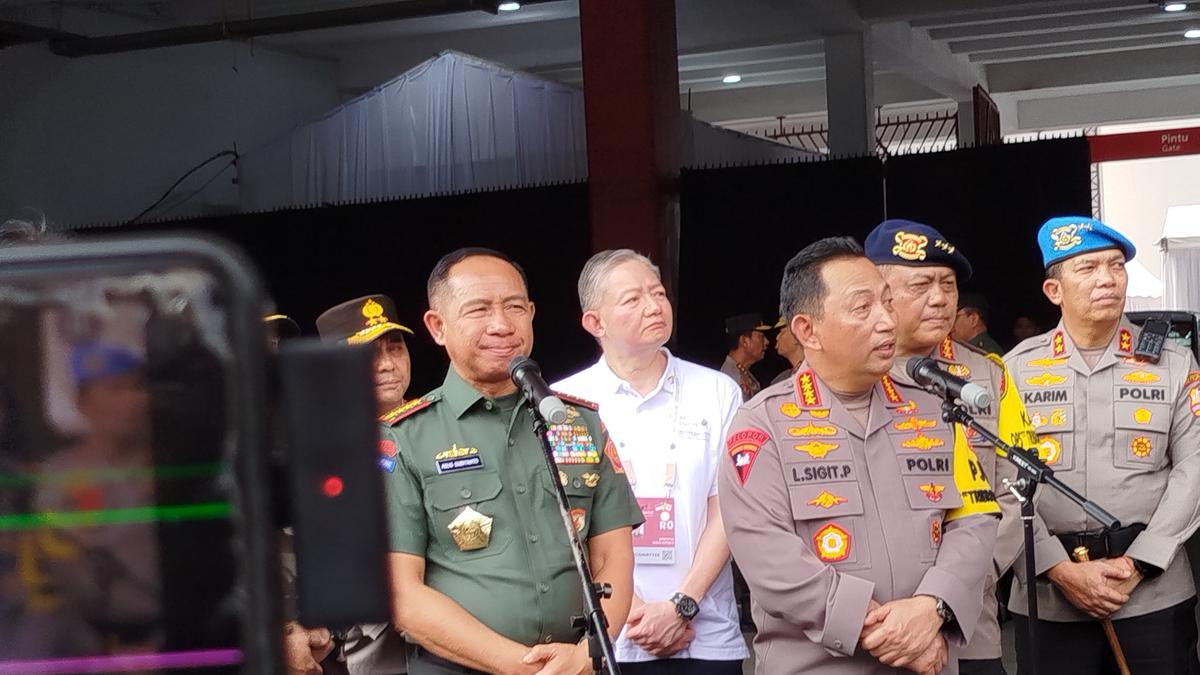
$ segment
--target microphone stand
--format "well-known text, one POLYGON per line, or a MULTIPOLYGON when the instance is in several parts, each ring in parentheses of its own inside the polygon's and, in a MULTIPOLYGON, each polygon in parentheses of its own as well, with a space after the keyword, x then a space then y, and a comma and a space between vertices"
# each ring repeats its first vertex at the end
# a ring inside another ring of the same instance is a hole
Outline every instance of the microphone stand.
POLYGON ((616 675, 620 673, 611 639, 607 631, 608 621, 601 606, 600 599, 611 597, 613 590, 610 583, 596 584, 593 579, 588 561, 584 553, 583 544, 570 516, 568 499, 558 475, 558 469, 549 440, 547 422, 531 403, 527 403, 530 413, 535 434, 540 441, 550 480, 554 486, 561 517, 571 545, 572 555, 582 586, 586 615, 573 617, 573 627, 586 629, 593 672, 597 674, 616 675))
POLYGON ((1034 548, 1034 494, 1039 483, 1049 486, 1082 508, 1088 516, 1100 522, 1106 531, 1120 528, 1120 522, 1103 508, 1084 497, 1056 477, 1054 471, 1039 458, 1036 451, 1010 445, 980 425, 962 404, 956 403, 952 394, 945 392, 942 407, 942 419, 948 423, 958 423, 972 429, 995 447, 998 453, 1019 469, 1019 479, 1014 482, 1006 481, 1005 488, 1016 497, 1021 506, 1028 613, 1027 628, 1028 651, 1026 663, 1020 664, 1020 673, 1036 674, 1037 655, 1037 584, 1034 548))

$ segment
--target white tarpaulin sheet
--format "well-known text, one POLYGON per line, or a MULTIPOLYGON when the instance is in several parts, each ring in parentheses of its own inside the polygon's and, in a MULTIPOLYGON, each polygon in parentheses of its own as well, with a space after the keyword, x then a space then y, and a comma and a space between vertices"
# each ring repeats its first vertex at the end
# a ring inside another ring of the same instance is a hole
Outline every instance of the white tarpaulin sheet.
POLYGON ((1174 206, 1168 207, 1161 238, 1158 243, 1163 252, 1164 306, 1169 309, 1200 311, 1200 204, 1174 206))
MULTIPOLYGON (((583 93, 579 89, 448 50, 262 148, 239 159, 240 202, 244 211, 581 180, 587 175, 583 93)), ((684 166, 764 161, 807 156, 800 150, 704 124, 684 113, 684 166)))

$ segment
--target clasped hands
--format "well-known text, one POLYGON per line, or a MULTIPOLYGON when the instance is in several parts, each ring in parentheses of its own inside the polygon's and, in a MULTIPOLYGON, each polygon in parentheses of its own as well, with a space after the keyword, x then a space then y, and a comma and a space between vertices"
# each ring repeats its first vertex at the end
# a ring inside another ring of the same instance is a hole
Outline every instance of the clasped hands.
POLYGON ((1045 575, 1063 594, 1069 602, 1092 617, 1098 619, 1108 618, 1129 600, 1130 595, 1143 578, 1135 568, 1132 559, 1126 556, 1114 558, 1083 562, 1063 561, 1048 570, 1045 575))
POLYGON ((931 596, 920 595, 881 604, 871 599, 860 637, 860 646, 885 665, 895 668, 904 668, 922 675, 932 675, 940 672, 948 662, 948 647, 941 633, 943 622, 936 610, 937 600, 931 596))

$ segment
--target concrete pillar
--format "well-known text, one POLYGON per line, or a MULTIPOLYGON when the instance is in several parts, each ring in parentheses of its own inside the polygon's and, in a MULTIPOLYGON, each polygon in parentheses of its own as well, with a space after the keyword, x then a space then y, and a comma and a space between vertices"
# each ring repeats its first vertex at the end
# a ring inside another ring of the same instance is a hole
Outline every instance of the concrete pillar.
POLYGON ((957 105, 957 148, 973 147, 976 143, 975 114, 974 101, 959 101, 957 105))
POLYGON ((873 153, 876 147, 875 134, 875 118, 873 106, 873 65, 870 33, 859 32, 825 36, 824 41, 827 105, 829 120, 829 149, 833 155, 861 155, 873 153))

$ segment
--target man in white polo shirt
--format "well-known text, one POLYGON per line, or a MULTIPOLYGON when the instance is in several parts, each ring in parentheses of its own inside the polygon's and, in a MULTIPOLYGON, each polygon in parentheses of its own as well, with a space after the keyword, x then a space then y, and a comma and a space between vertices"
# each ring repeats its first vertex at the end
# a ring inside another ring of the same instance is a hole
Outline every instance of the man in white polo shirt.
POLYGON ((599 341, 603 354, 596 364, 554 385, 557 391, 595 401, 647 522, 634 532, 634 604, 616 647, 623 674, 739 675, 748 652, 740 632, 727 544, 717 500, 717 475, 729 422, 743 399, 738 385, 722 373, 676 358, 664 346, 672 334, 673 313, 657 268, 647 257, 627 249, 599 252, 586 263, 578 283, 583 327, 599 341))

